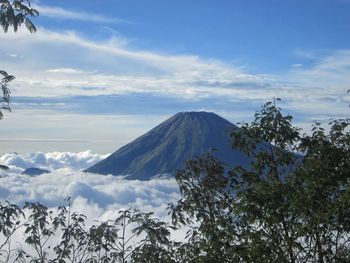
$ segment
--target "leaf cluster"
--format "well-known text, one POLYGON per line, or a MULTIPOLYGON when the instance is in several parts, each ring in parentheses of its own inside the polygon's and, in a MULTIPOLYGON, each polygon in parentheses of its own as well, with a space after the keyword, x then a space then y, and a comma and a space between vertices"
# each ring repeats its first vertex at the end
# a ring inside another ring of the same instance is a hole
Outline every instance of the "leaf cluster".
MULTIPOLYGON (((0 0, 0 24, 5 33, 8 33, 9 28, 13 28, 14 32, 17 32, 20 26, 24 23, 27 29, 31 34, 37 31, 36 27, 28 17, 36 17, 40 14, 36 9, 32 8, 29 0, 15 0, 11 1, 5 0, 0 0)), ((13 81, 15 78, 14 76, 10 75, 4 70, 0 70, 0 84, 3 96, 0 99, 0 119, 4 118, 3 117, 3 110, 11 111, 10 104, 11 93, 8 87, 9 82, 13 81)))
POLYGON ((15 79, 15 77, 2 70, 0 70, 0 84, 3 96, 0 99, 0 119, 4 118, 3 117, 3 115, 2 110, 6 110, 11 111, 11 109, 9 105, 11 97, 11 93, 9 88, 8 87, 8 83, 15 79))
POLYGON ((40 14, 36 9, 32 8, 30 1, 26 0, 15 0, 11 1, 7 0, 0 0, 0 24, 6 34, 11 26, 16 33, 20 26, 24 23, 28 31, 32 33, 38 31, 32 22, 29 17, 36 17, 40 14))

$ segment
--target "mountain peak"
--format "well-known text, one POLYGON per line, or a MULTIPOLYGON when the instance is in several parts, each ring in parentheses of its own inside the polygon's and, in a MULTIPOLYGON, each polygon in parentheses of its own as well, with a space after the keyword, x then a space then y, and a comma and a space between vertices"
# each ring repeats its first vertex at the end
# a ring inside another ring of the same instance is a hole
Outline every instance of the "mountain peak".
POLYGON ((216 114, 212 112, 202 111, 187 111, 183 112, 179 112, 173 116, 187 116, 185 115, 191 116, 208 115, 206 116, 212 115, 216 115, 216 114))
POLYGON ((242 153, 238 154, 232 150, 229 132, 237 127, 215 113, 202 111, 196 112, 180 112, 160 124, 145 134, 119 149, 108 157, 86 170, 88 172, 103 174, 124 175, 129 175, 128 179, 138 179, 145 180, 157 175, 166 174, 173 174, 178 170, 184 167, 185 161, 190 158, 194 158, 206 152, 217 149, 214 153, 216 157, 229 165, 247 163, 246 157, 242 158, 242 153))
POLYGON ((217 117, 221 118, 220 116, 212 112, 202 111, 189 111, 187 112, 179 112, 172 117, 178 118, 191 117, 197 118, 196 117, 208 118, 212 118, 217 117))

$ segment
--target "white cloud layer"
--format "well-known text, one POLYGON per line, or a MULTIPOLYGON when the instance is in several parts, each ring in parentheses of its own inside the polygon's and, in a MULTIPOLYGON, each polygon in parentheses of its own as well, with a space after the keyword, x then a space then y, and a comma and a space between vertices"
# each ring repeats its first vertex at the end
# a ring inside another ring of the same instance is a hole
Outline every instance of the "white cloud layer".
POLYGON ((113 214, 120 209, 126 209, 131 207, 145 211, 154 211, 156 215, 161 218, 167 218, 167 213, 166 208, 168 203, 172 201, 176 201, 179 197, 178 187, 175 179, 156 179, 148 181, 128 180, 115 176, 108 176, 79 172, 80 169, 86 168, 106 156, 99 155, 89 151, 77 153, 63 153, 56 152, 44 154, 42 153, 34 153, 23 156, 21 155, 7 154, 0 157, 0 163, 11 166, 11 170, 7 171, 0 171, 0 203, 6 200, 21 205, 28 201, 35 202, 39 201, 50 208, 54 208, 66 204, 64 198, 68 196, 72 198, 73 209, 85 214, 91 219, 106 220, 113 214), (47 168, 51 169, 51 173, 44 174, 37 176, 21 175, 20 173, 23 169, 31 166, 47 168))
MULTIPOLYGON (((7 200, 21 206, 26 202, 35 202, 39 201, 55 213, 57 207, 67 205, 65 197, 71 196, 71 210, 83 214, 87 216, 86 224, 87 228, 98 223, 116 219, 120 210, 125 210, 130 208, 139 210, 143 212, 153 212, 155 217, 163 221, 170 222, 167 207, 169 202, 176 202, 179 197, 178 187, 175 179, 158 179, 147 181, 130 181, 114 176, 107 176, 77 172, 73 173, 61 170, 47 174, 31 177, 26 175, 12 174, 3 175, 0 179, 0 202, 7 200)), ((12 239, 14 243, 19 244, 29 252, 35 253, 32 249, 24 244, 23 233, 22 229, 16 232, 12 239)), ((183 240, 186 235, 186 229, 177 230, 173 235, 177 240, 183 240)), ((58 234, 49 240, 48 246, 53 247, 60 242, 60 235, 58 234)), ((140 237, 134 237, 132 243, 137 241, 140 237)), ((127 236, 130 236, 129 232, 131 229, 127 228, 127 236)))
POLYGON ((75 153, 69 152, 52 152, 44 153, 40 152, 24 154, 10 153, 0 156, 0 163, 4 164, 10 167, 10 172, 20 172, 27 168, 34 167, 45 169, 52 171, 63 169, 68 169, 74 171, 78 171, 87 168, 108 156, 108 154, 105 155, 93 153, 90 151, 86 151, 82 152, 75 153))
POLYGON ((178 188, 175 179, 156 179, 148 181, 127 180, 114 176, 108 176, 93 174, 86 174, 82 172, 72 172, 62 170, 33 177, 26 175, 14 174, 14 173, 3 175, 0 179, 1 190, 0 201, 8 200, 13 203, 22 204, 27 201, 37 202, 38 201, 52 208, 65 204, 64 198, 70 196, 74 202, 83 203, 89 206, 97 207, 101 210, 100 214, 93 217, 101 216, 109 210, 115 210, 132 207, 143 210, 150 211, 154 210, 163 217, 166 215, 166 208, 168 202, 175 201, 178 197, 178 188))

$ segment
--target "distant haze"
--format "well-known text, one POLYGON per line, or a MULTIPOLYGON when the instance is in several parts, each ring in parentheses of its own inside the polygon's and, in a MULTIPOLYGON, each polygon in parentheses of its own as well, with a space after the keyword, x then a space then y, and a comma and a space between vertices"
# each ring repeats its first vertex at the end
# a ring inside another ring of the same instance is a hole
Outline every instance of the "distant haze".
POLYGON ((29 140, 1 140, 0 143, 1 146, 0 151, 0 155, 8 153, 15 152, 22 154, 33 152, 51 152, 55 151, 62 152, 71 151, 78 152, 92 149, 95 153, 96 152, 103 154, 111 152, 116 147, 118 148, 122 146, 122 142, 120 140, 119 142, 110 140, 91 141, 85 140, 87 141, 79 140, 81 141, 67 140, 29 140))

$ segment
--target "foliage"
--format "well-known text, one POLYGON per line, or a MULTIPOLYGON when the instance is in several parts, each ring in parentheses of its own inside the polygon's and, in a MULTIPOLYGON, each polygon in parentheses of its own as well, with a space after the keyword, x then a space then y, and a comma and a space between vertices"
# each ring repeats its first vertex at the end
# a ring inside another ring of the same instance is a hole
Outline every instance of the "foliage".
POLYGON ((32 33, 36 32, 37 29, 29 18, 30 17, 35 17, 39 15, 39 13, 36 9, 32 8, 29 0, 15 0, 11 1, 5 0, 0 0, 0 22, 5 34, 11 26, 16 33, 18 28, 24 23, 28 31, 32 33))
MULTIPOLYGON (((20 26, 24 23, 28 31, 32 33, 38 31, 32 22, 28 17, 35 17, 39 15, 39 13, 36 9, 32 8, 29 0, 15 0, 11 1, 5 0, 0 0, 0 22, 1 26, 5 33, 8 33, 9 28, 13 28, 14 32, 17 32, 20 26)), ((0 101, 0 120, 3 116, 2 110, 10 110, 9 104, 10 102, 10 90, 8 87, 9 82, 15 79, 15 77, 8 74, 5 70, 0 70, 0 83, 3 95, 0 101)))
POLYGON ((0 205, 0 231, 1 235, 0 262, 15 262, 19 261, 26 262, 84 262, 88 263, 97 262, 130 262, 131 258, 135 262, 171 262, 168 254, 170 232, 167 224, 153 217, 151 213, 143 213, 139 211, 130 209, 118 211, 116 219, 104 222, 98 222, 90 227, 86 227, 86 216, 82 214, 71 211, 70 199, 67 199, 69 205, 61 207, 55 212, 39 203, 26 203, 22 209, 16 205, 8 203, 0 205), (12 240, 16 234, 23 234, 25 246, 29 246, 25 250, 18 244, 14 247, 12 240))
POLYGON ((2 98, 0 98, 0 103, 1 101, 0 108, 0 119, 4 118, 3 117, 2 109, 3 110, 9 110, 10 112, 9 102, 10 104, 10 90, 8 87, 8 83, 13 80, 15 79, 15 77, 11 75, 8 75, 8 73, 2 70, 0 70, 1 79, 0 80, 1 89, 3 94, 2 98))
POLYGON ((234 198, 234 192, 230 191, 232 183, 228 177, 223 176, 224 172, 224 166, 211 155, 207 154, 196 160, 189 160, 185 169, 179 172, 176 176, 181 195, 181 198, 176 205, 170 205, 173 224, 178 226, 185 225, 190 229, 187 232, 187 238, 189 242, 180 246, 178 251, 182 259, 180 262, 232 262, 235 257, 234 248, 233 244, 238 241, 235 228, 232 228, 235 217, 230 206, 231 199, 234 198))
POLYGON ((219 161, 212 157, 205 156, 193 161, 189 161, 186 169, 179 172, 176 177, 180 188, 181 198, 177 204, 170 206, 174 224, 190 228, 187 243, 182 245, 182 252, 187 262, 212 262, 215 258, 221 262, 349 262, 350 256, 349 240, 350 196, 350 146, 349 119, 335 120, 330 123, 330 130, 328 135, 318 122, 314 127, 311 135, 301 134, 300 130, 292 126, 292 116, 284 116, 276 104, 278 99, 263 105, 262 109, 255 114, 255 120, 250 124, 243 123, 241 129, 232 131, 232 146, 253 157, 253 161, 249 167, 238 167, 226 173, 219 161))

